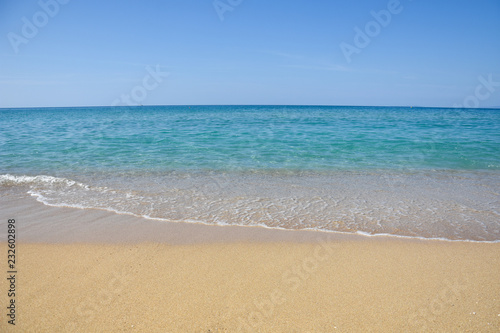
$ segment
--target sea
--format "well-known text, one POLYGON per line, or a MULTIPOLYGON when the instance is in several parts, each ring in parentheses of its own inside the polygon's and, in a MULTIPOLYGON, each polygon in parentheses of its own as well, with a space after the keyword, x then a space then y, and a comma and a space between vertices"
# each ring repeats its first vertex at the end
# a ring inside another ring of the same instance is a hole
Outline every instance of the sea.
POLYGON ((0 193, 21 192, 46 205, 84 209, 99 209, 162 221, 263 227, 270 228, 438 239, 457 241, 500 242, 500 109, 338 106, 225 106, 168 106, 33 108, 0 109, 0 193))

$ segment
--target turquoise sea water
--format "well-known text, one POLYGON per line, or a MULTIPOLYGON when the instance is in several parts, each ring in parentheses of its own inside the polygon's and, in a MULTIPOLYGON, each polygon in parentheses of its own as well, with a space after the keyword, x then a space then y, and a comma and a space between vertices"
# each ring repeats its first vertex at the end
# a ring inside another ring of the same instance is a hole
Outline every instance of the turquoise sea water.
POLYGON ((500 239, 500 110, 374 107, 269 106, 150 106, 146 107, 113 107, 0 109, 0 185, 5 188, 20 187, 46 204, 87 208, 98 208, 174 221, 193 221, 211 224, 258 225, 291 229, 309 228, 330 231, 362 232, 372 234, 386 233, 398 235, 496 241, 500 239))
POLYGON ((474 110, 370 107, 324 107, 208 106, 176 107, 100 108, 58 108, 1 110, 1 169, 8 172, 37 173, 41 171, 142 170, 347 170, 374 169, 459 169, 500 170, 500 110, 474 110))

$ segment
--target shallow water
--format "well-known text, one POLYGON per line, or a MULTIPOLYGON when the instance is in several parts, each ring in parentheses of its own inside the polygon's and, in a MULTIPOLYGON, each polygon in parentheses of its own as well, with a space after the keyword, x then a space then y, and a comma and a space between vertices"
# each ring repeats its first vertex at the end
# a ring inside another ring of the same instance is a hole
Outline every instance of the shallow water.
POLYGON ((259 225, 274 228, 353 232, 461 240, 500 241, 500 110, 480 110, 336 107, 198 107, 184 107, 29 109, 1 110, 0 155, 0 187, 4 189, 19 187, 47 205, 96 208, 172 221, 193 221, 211 224, 259 225))

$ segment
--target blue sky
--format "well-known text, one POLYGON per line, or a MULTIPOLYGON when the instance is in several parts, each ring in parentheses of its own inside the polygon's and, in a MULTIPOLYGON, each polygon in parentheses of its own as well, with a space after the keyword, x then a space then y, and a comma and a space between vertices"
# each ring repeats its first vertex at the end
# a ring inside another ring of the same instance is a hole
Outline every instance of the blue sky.
POLYGON ((193 104, 289 104, 312 105, 369 105, 474 106, 485 107, 500 106, 500 0, 437 0, 366 1, 338 0, 311 1, 301 0, 220 0, 216 10, 213 0, 149 0, 140 1, 48 0, 36 1, 0 0, 0 107, 75 106, 141 104, 148 105, 193 104), (349 50, 358 49, 346 57, 340 45, 349 50), (371 12, 379 13, 379 23, 371 12), (37 31, 30 30, 28 25, 33 25, 37 31))

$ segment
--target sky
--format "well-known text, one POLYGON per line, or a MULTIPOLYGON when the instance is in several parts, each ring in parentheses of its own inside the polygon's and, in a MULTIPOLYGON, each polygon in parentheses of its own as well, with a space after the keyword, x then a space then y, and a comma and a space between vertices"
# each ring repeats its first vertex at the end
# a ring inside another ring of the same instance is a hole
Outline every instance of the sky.
POLYGON ((84 0, 0 0, 0 108, 121 105, 355 105, 461 107, 500 107, 500 0, 378 0, 366 1, 344 0, 112 0, 106 1, 84 0))

